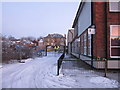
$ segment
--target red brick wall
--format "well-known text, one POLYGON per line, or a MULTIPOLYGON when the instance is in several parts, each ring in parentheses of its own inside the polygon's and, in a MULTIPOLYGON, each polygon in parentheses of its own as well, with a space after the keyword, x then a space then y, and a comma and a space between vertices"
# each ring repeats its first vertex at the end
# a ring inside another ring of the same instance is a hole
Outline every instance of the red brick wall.
POLYGON ((120 24, 120 20, 119 16, 120 18, 120 13, 113 12, 109 12, 109 3, 107 2, 108 3, 104 2, 94 2, 93 5, 93 24, 97 25, 96 26, 96 34, 94 35, 94 39, 93 44, 94 42, 93 49, 94 49, 93 52, 94 56, 99 57, 97 56, 102 57, 106 57, 106 51, 107 53, 107 57, 110 57, 110 25, 116 25, 120 24), (106 37, 107 39, 107 43, 106 42, 106 37), (107 49, 106 47, 106 43, 107 45, 107 49), (107 37, 106 35, 107 32, 107 37))
POLYGON ((102 57, 106 57, 106 34, 105 34, 107 30, 106 29, 106 23, 105 18, 106 20, 105 14, 105 10, 106 6, 105 8, 105 2, 94 2, 93 5, 93 16, 94 14, 93 20, 93 24, 95 24, 96 28, 96 34, 92 37, 94 37, 93 42, 93 54, 95 57, 99 57, 97 56, 102 57))

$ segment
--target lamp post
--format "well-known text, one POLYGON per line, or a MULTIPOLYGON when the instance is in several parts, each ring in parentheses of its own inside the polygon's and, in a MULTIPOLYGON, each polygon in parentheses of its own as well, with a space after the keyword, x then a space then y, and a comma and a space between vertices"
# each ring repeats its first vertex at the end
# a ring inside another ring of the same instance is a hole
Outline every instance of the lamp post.
POLYGON ((89 28, 88 29, 88 34, 92 35, 91 36, 91 65, 93 68, 93 36, 95 33, 95 25, 93 25, 89 28))

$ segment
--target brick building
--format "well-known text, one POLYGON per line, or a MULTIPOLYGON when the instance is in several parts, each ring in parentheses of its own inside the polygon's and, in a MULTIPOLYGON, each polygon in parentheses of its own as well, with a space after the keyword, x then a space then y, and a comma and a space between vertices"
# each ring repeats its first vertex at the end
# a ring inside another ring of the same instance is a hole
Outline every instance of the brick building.
POLYGON ((56 46, 54 45, 64 46, 65 41, 64 43, 65 39, 66 38, 62 36, 64 35, 58 34, 48 34, 48 36, 44 37, 43 40, 45 44, 45 45, 49 45, 56 46))
POLYGON ((45 47, 44 43, 43 38, 40 38, 38 41, 38 46, 37 50, 44 50, 45 48, 45 47))
POLYGON ((72 43, 71 43, 74 37, 74 29, 69 29, 68 32, 67 37, 67 41, 68 51, 69 55, 72 51, 72 47, 71 49, 72 46, 72 43))
POLYGON ((90 60, 93 62, 88 64, 95 64, 92 66, 96 67, 99 66, 95 63, 92 61, 97 60, 98 56, 101 60, 104 58, 108 59, 108 68, 120 68, 118 64, 120 63, 120 7, 120 2, 87 2, 87 0, 82 0, 79 7, 75 18, 73 24, 72 29, 73 27, 75 31, 75 35, 74 38, 72 42, 72 50, 72 54, 83 60, 90 60), (94 30, 95 34, 90 34, 89 35, 88 30, 94 30), (79 39, 80 43, 79 45, 74 44, 79 40, 77 39, 79 39), (75 49, 76 48, 78 49, 75 49), (79 51, 76 51, 77 50, 79 51))
POLYGON ((63 35, 59 34, 48 34, 47 36, 42 38, 38 43, 39 45, 38 44, 39 48, 44 49, 45 49, 46 46, 50 46, 48 47, 50 51, 56 49, 54 48, 59 48, 59 50, 63 50, 63 46, 64 47, 66 43, 66 39, 63 35))

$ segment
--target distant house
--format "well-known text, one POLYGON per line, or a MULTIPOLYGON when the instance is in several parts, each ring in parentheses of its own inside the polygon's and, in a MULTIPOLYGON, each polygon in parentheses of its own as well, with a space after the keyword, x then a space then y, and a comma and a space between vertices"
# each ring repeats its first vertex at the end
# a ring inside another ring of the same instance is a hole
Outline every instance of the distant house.
POLYGON ((62 50, 66 43, 65 44, 66 40, 65 42, 66 39, 63 35, 59 34, 49 34, 45 37, 43 37, 43 42, 45 47, 48 46, 53 46, 50 48, 56 49, 54 48, 58 48, 62 50))
MULTIPOLYGON (((108 68, 116 69, 120 68, 118 65, 119 62, 120 64, 120 7, 120 2, 86 2, 89 0, 82 0, 78 9, 72 28, 74 28, 75 32, 75 37, 72 42, 72 50, 72 54, 83 60, 97 60, 98 56, 101 60, 104 58, 108 59, 108 68), (79 38, 80 42, 79 46, 78 46, 75 44, 78 40, 79 38), (94 34, 88 34, 90 33, 96 33, 94 34), (89 30, 93 30, 92 32, 89 30)), ((94 63, 88 63, 95 67, 99 69, 98 64, 93 62, 94 63)))
POLYGON ((44 50, 45 48, 44 42, 42 37, 38 42, 38 46, 37 50, 44 50))
POLYGON ((44 47, 44 43, 43 39, 40 39, 38 42, 38 46, 43 47, 44 47))
POLYGON ((48 36, 44 37, 44 40, 46 45, 50 45, 54 46, 57 45, 64 46, 65 42, 64 44, 65 39, 66 38, 62 36, 64 35, 58 34, 48 34, 48 36))

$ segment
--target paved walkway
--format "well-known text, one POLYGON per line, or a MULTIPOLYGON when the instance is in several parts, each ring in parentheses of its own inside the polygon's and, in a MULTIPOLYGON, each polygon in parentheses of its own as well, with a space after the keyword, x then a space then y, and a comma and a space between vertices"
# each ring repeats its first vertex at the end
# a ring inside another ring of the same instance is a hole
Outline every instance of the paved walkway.
MULTIPOLYGON (((76 70, 79 70, 79 74, 84 74, 95 75, 104 76, 105 75, 104 70, 97 70, 90 67, 91 66, 85 63, 85 62, 74 57, 70 55, 66 55, 62 64, 62 70, 63 74, 69 74, 65 71, 68 69, 70 70, 71 74, 71 75, 75 75, 76 74, 76 70)), ((108 70, 107 75, 107 77, 115 80, 120 81, 120 78, 117 76, 120 75, 120 72, 117 70, 108 70)))

